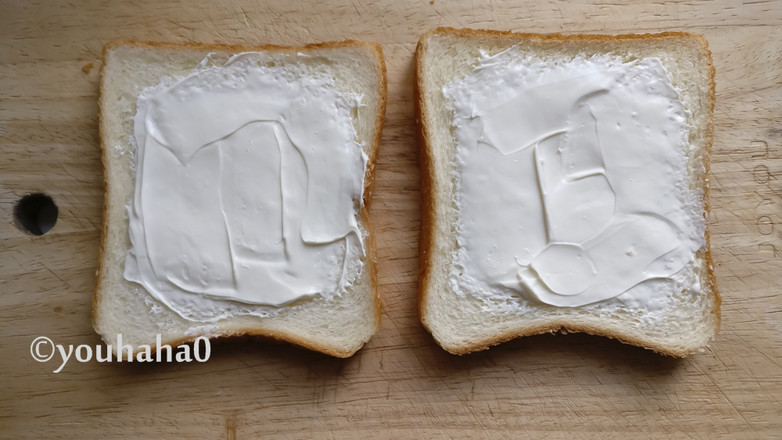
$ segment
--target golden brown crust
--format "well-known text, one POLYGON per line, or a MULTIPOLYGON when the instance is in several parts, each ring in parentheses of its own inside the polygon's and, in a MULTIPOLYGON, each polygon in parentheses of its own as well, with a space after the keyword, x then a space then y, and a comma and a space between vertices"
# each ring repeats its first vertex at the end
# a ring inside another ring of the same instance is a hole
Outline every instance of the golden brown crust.
MULTIPOLYGON (((368 213, 374 187, 375 165, 378 155, 387 98, 387 83, 386 68, 381 46, 374 43, 350 40, 309 44, 297 47, 290 46, 268 45, 252 46, 240 45, 188 43, 143 42, 132 40, 115 40, 103 46, 103 60, 100 71, 99 125, 104 176, 103 182, 104 190, 103 222, 99 252, 99 265, 96 275, 96 285, 92 303, 93 307, 92 319, 93 327, 97 327, 97 310, 103 294, 100 288, 103 282, 105 258, 104 254, 108 228, 109 184, 107 147, 104 137, 107 130, 102 109, 102 101, 104 93, 106 60, 110 51, 123 47, 149 48, 177 50, 197 49, 207 51, 239 52, 248 51, 283 52, 305 52, 324 49, 356 48, 360 47, 369 51, 374 59, 376 73, 379 79, 377 85, 378 100, 373 137, 369 148, 364 188, 363 203, 360 214, 369 234, 366 244, 366 263, 373 295, 375 332, 379 329, 381 317, 381 303, 378 289, 376 247, 374 236, 368 213)), ((343 349, 319 344, 297 334, 283 331, 254 328, 244 328, 220 333, 198 334, 184 338, 173 339, 161 342, 172 346, 194 342, 199 336, 205 336, 211 339, 246 335, 263 337, 286 342, 333 356, 344 358, 352 356, 358 349, 343 349)))
MULTIPOLYGON (((376 242, 374 232, 370 223, 367 209, 363 207, 361 214, 369 233, 365 244, 366 248, 366 266, 369 271, 371 285, 374 298, 374 317, 375 327, 373 333, 379 330, 382 313, 382 308, 381 299, 379 295, 378 283, 376 242)), ((339 356, 343 358, 348 356, 339 356)))
POLYGON ((378 104, 378 110, 375 122, 375 135, 372 141, 372 146, 367 164, 363 202, 367 209, 371 209, 371 204, 375 178, 375 166, 379 151, 379 146, 381 138, 384 121, 387 98, 387 82, 386 67, 383 54, 382 49, 379 45, 373 44, 372 47, 377 66, 379 79, 378 104))
MULTIPOLYGON (((242 328, 244 329, 232 330, 219 333, 199 334, 181 338, 161 339, 160 348, 167 345, 173 348, 181 345, 193 343, 200 337, 205 337, 210 340, 247 336, 257 337, 267 339, 288 343, 307 349, 323 353, 332 356, 342 358, 348 358, 354 354, 357 350, 340 350, 333 347, 320 345, 300 336, 286 332, 272 330, 249 328, 242 328)), ((149 342, 150 353, 155 354, 158 348, 153 340, 149 342)), ((120 355, 124 361, 128 361, 125 350, 120 355)), ((105 340, 106 344, 110 344, 114 341, 105 340)), ((132 356, 137 356, 139 352, 135 351, 132 356)))
MULTIPOLYGON (((709 159, 713 143, 713 116, 715 97, 715 71, 707 41, 701 35, 683 32, 667 32, 655 34, 593 35, 537 34, 490 30, 460 29, 441 27, 430 30, 420 37, 416 48, 415 91, 416 114, 418 126, 422 202, 421 207, 421 229, 419 241, 419 303, 419 316, 424 327, 431 332, 427 311, 432 264, 430 256, 434 246, 433 226, 438 214, 434 210, 433 195, 436 191, 437 181, 432 159, 432 149, 426 103, 422 89, 422 80, 426 65, 425 51, 430 37, 434 35, 446 35, 469 38, 474 37, 489 38, 507 42, 538 41, 558 43, 569 42, 591 43, 598 42, 643 41, 666 39, 677 41, 684 39, 696 41, 707 64, 709 81, 708 104, 708 121, 705 150, 703 158, 705 170, 703 181, 704 194, 703 198, 704 214, 708 220, 709 207, 708 190, 709 159)), ((682 357, 689 355, 691 351, 674 349, 624 333, 610 331, 599 327, 565 322, 555 322, 547 325, 517 329, 502 334, 488 335, 485 339, 461 346, 447 346, 437 341, 449 353, 460 355, 483 350, 516 338, 545 333, 568 332, 580 332, 615 339, 626 344, 642 347, 667 356, 682 357)), ((716 321, 715 333, 719 327, 721 299, 717 287, 710 247, 708 227, 705 232, 704 260, 707 267, 707 285, 714 298, 712 312, 716 321)))
POLYGON ((708 123, 706 131, 706 144, 703 159, 704 170, 703 181, 704 196, 703 194, 704 215, 706 216, 705 247, 704 257, 707 268, 708 285, 714 296, 714 305, 711 313, 715 316, 716 324, 715 332, 721 327, 721 296, 718 289, 711 250, 709 222, 710 214, 710 200, 709 196, 710 190, 709 178, 710 172, 710 157, 713 149, 714 129, 714 110, 716 99, 716 85, 715 81, 716 73, 711 54, 706 39, 699 35, 696 35, 697 39, 700 44, 701 52, 706 61, 709 72, 708 110, 708 123))
POLYGON ((92 324, 95 329, 97 322, 97 311, 102 295, 100 288, 103 282, 104 272, 104 254, 109 223, 108 208, 109 203, 107 163, 108 159, 104 135, 107 131, 105 124, 103 112, 103 93, 105 84, 105 69, 107 56, 109 49, 109 44, 103 46, 102 61, 99 73, 99 83, 98 118, 99 134, 101 150, 101 159, 103 171, 103 191, 104 197, 102 213, 103 217, 101 235, 101 239, 99 247, 99 260, 98 267, 96 271, 96 283, 92 301, 92 324))
POLYGON ((423 55, 427 44, 427 35, 435 31, 431 31, 419 39, 415 53, 416 61, 414 76, 414 95, 415 109, 418 126, 418 133, 421 198, 421 227, 419 237, 419 262, 418 285, 419 293, 418 306, 419 316, 424 327, 431 332, 426 320, 427 296, 427 290, 431 273, 431 261, 429 256, 434 245, 432 231, 436 213, 433 207, 433 187, 436 183, 434 176, 434 170, 431 158, 428 119, 423 116, 427 114, 426 103, 423 98, 422 85, 422 73, 425 68, 425 59, 423 55))
POLYGON ((646 340, 617 332, 611 332, 596 326, 582 325, 570 323, 552 323, 552 324, 527 328, 498 335, 493 335, 483 340, 477 341, 472 344, 458 347, 442 347, 451 354, 460 355, 486 350, 494 346, 520 337, 531 336, 548 333, 554 334, 559 333, 582 333, 614 339, 622 343, 647 349, 663 355, 682 358, 690 355, 691 351, 671 349, 660 344, 652 343, 646 340))
POLYGON ((589 43, 626 41, 630 40, 643 41, 666 39, 679 40, 683 38, 695 38, 708 53, 706 40, 700 35, 684 32, 672 32, 610 35, 604 34, 566 34, 554 33, 550 34, 520 33, 507 31, 472 29, 459 29, 447 27, 438 27, 423 34, 419 40, 419 44, 432 35, 449 35, 463 37, 488 37, 503 41, 516 42, 525 40, 555 42, 584 42, 589 43))
MULTIPOLYGON (((363 47, 369 49, 377 56, 382 57, 382 50, 379 45, 375 43, 351 40, 347 40, 335 42, 314 43, 301 46, 263 45, 244 45, 193 43, 182 43, 152 42, 132 40, 115 40, 105 44, 103 50, 104 61, 107 53, 112 50, 121 47, 153 48, 179 50, 195 49, 209 51, 237 52, 250 51, 281 52, 305 52, 314 50, 327 48, 331 49, 355 47, 363 47)), ((381 67, 385 70, 385 64, 381 67)))

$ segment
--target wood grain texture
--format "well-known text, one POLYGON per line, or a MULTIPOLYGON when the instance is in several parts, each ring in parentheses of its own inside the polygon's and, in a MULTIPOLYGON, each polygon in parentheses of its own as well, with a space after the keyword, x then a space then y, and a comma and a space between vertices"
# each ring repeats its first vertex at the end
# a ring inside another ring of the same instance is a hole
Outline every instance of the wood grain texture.
POLYGON ((0 366, 0 437, 11 438, 540 438, 775 438, 782 430, 782 92, 782 6, 779 2, 683 1, 630 4, 613 1, 555 2, 506 0, 444 1, 205 1, 31 2, 0 1, 0 366), (581 335, 529 337, 465 357, 448 356, 419 325, 416 309, 417 245, 420 195, 413 103, 413 51, 419 34, 437 25, 537 32, 610 33, 682 30, 704 33, 710 44, 717 72, 716 138, 712 160, 712 246, 723 303, 723 326, 711 348, 681 361, 600 338, 581 335), (377 231, 380 292, 384 304, 382 328, 359 354, 343 361, 276 343, 242 339, 214 343, 209 362, 186 364, 69 363, 56 375, 57 362, 36 363, 30 355, 30 342, 42 334, 61 344, 100 344, 89 320, 101 225, 102 173, 97 132, 97 74, 102 44, 120 38, 181 42, 188 41, 295 45, 348 38, 381 42, 387 59, 389 97, 371 216, 377 231), (52 195, 61 212, 54 230, 39 238, 26 235, 13 224, 12 208, 21 195, 40 191, 52 195))

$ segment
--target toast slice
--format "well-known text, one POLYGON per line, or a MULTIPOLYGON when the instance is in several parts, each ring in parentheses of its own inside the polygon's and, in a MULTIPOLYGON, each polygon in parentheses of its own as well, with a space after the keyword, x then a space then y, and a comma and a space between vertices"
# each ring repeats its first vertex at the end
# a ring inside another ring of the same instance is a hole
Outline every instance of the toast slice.
POLYGON ((708 172, 713 128, 714 70, 706 41, 701 36, 683 33, 644 35, 546 35, 437 28, 420 37, 416 54, 416 77, 422 183, 422 227, 420 245, 419 310, 422 323, 445 350, 457 355, 485 349, 513 338, 549 332, 583 332, 604 336, 671 356, 683 357, 703 347, 716 335, 720 321, 720 304, 710 252, 708 230, 708 172))
POLYGON ((118 336, 136 352, 141 345, 155 346, 156 340, 171 346, 205 338, 251 335, 273 338, 338 357, 350 357, 378 330, 381 304, 377 292, 375 248, 368 214, 386 99, 386 72, 381 48, 375 44, 350 41, 294 47, 147 43, 122 40, 105 45, 100 86, 100 128, 105 190, 103 233, 93 310, 93 327, 110 345, 118 336))

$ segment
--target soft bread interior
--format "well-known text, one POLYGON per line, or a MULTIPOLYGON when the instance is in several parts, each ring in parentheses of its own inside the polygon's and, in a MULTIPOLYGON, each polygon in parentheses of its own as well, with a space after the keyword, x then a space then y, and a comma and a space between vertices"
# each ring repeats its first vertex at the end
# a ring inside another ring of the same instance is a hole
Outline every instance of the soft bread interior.
POLYGON ((437 29, 421 37, 417 53, 417 81, 422 140, 423 224, 421 243, 420 311, 422 321, 442 347, 456 355, 483 349, 515 337, 559 330, 580 331, 616 338, 624 342, 645 347, 668 355, 683 356, 707 344, 719 326, 719 298, 714 281, 708 243, 684 270, 699 282, 700 290, 688 292, 670 292, 670 299, 663 311, 652 313, 611 300, 574 308, 559 308, 521 297, 508 304, 491 303, 474 295, 459 295, 452 290, 449 280, 456 244, 456 229, 458 210, 456 205, 455 160, 456 141, 452 129, 452 116, 442 91, 444 85, 455 79, 462 78, 475 67, 482 50, 492 55, 516 45, 524 49, 555 57, 571 58, 576 56, 609 53, 628 59, 655 57, 660 59, 682 99, 690 125, 687 176, 690 189, 703 194, 704 217, 708 214, 707 181, 709 155, 712 141, 712 120, 714 93, 713 77, 714 73, 706 43, 701 37, 685 34, 665 34, 654 36, 601 37, 597 36, 548 36, 445 29, 437 29))
POLYGON ((100 100, 100 118, 106 191, 101 259, 93 310, 94 327, 107 343, 115 342, 117 334, 122 334, 124 343, 132 345, 154 344, 156 335, 160 334, 164 343, 173 344, 194 340, 198 336, 214 337, 245 334, 269 336, 340 357, 350 356, 362 346, 379 327, 379 300, 377 296, 374 245, 366 209, 370 199, 380 131, 385 107, 385 69, 379 46, 369 44, 345 42, 300 48, 150 45, 139 43, 115 43, 105 48, 100 100), (131 144, 137 97, 142 90, 168 79, 185 77, 209 55, 209 65, 221 65, 234 53, 263 49, 269 53, 271 63, 294 63, 308 74, 323 74, 333 77, 338 90, 362 94, 362 104, 352 120, 359 140, 369 158, 365 178, 364 205, 361 209, 360 229, 364 232, 367 252, 360 278, 340 296, 329 299, 321 297, 299 301, 281 308, 270 317, 236 316, 213 323, 199 323, 186 320, 150 296, 140 285, 128 282, 123 275, 126 254, 130 246, 126 207, 134 192, 134 149, 131 144))

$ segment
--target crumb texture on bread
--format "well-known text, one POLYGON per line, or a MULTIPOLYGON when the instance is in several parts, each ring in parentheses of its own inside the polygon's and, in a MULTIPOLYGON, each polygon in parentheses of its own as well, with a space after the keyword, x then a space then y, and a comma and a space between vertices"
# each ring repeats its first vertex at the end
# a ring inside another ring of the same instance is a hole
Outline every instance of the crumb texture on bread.
POLYGON ((573 36, 524 34, 439 28, 421 36, 417 50, 416 82, 421 142, 422 189, 422 225, 420 258, 419 305, 422 322, 442 347, 451 353, 460 354, 481 350, 516 337, 563 330, 583 332, 615 338, 623 342, 648 348, 666 355, 684 356, 707 345, 719 327, 719 296, 714 278, 708 242, 708 231, 703 232, 705 244, 685 270, 696 286, 687 292, 670 292, 661 313, 649 313, 642 307, 629 306, 618 300, 607 300, 580 307, 556 307, 522 297, 504 300, 454 292, 451 281, 459 213, 456 198, 455 155, 457 145, 452 126, 453 114, 443 93, 443 87, 454 80, 463 78, 474 69, 482 54, 494 55, 515 46, 541 55, 565 58, 609 54, 630 60, 654 57, 661 61, 679 95, 688 117, 687 181, 692 192, 703 195, 697 209, 708 218, 708 166, 712 140, 712 120, 714 100, 714 71, 705 39, 697 35, 678 33, 647 35, 602 36, 587 35, 573 36))
POLYGON ((183 45, 122 41, 106 44, 101 74, 100 113, 100 129, 105 181, 104 224, 97 284, 93 302, 93 325, 108 344, 120 333, 129 345, 154 344, 156 335, 160 334, 163 342, 170 345, 192 341, 201 335, 212 338, 237 335, 256 335, 274 338, 339 357, 350 356, 366 343, 379 327, 380 312, 377 292, 375 252, 367 211, 371 198, 375 163, 385 109, 386 91, 385 65, 380 47, 375 44, 351 41, 296 47, 263 46, 257 47, 194 44, 183 45), (343 294, 330 298, 315 297, 298 301, 280 308, 266 317, 250 316, 234 316, 211 323, 200 323, 187 320, 150 296, 140 285, 128 282, 123 276, 126 254, 130 246, 126 208, 133 194, 135 177, 135 153, 131 141, 137 96, 146 88, 185 77, 201 64, 220 66, 236 53, 258 51, 266 53, 270 63, 290 63, 307 74, 331 76, 340 91, 361 94, 361 104, 353 118, 357 139, 368 158, 364 182, 364 202, 360 209, 359 227, 365 238, 364 268, 358 278, 343 294))

